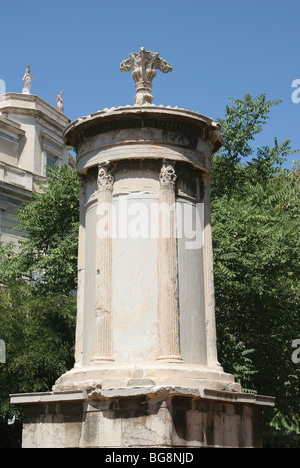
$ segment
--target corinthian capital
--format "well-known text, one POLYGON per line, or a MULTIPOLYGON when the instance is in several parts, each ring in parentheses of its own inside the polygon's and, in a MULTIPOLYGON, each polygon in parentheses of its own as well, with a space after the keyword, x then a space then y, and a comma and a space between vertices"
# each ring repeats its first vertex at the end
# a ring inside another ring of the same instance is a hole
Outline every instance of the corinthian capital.
POLYGON ((113 190, 114 178, 110 173, 110 169, 106 166, 100 165, 98 167, 98 176, 97 181, 98 191, 111 191, 113 190))
POLYGON ((166 189, 174 189, 175 187, 175 182, 177 177, 173 164, 169 163, 163 163, 159 177, 160 183, 161 188, 166 189))

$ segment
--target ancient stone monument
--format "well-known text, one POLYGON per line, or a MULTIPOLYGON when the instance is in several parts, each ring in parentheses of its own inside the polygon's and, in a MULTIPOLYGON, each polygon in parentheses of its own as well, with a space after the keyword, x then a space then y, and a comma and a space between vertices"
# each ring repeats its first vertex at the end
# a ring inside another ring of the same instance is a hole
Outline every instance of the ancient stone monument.
POLYGON ((12 401, 25 407, 23 446, 28 447, 247 447, 260 446, 258 422, 261 405, 273 405, 273 398, 243 393, 232 375, 225 373, 217 358, 210 206, 210 188, 212 156, 222 145, 218 124, 203 115, 183 109, 152 105, 151 85, 157 69, 169 73, 173 67, 155 53, 142 49, 120 65, 121 72, 131 70, 136 86, 135 105, 102 110, 73 122, 65 129, 65 143, 76 149, 78 174, 80 185, 80 219, 78 265, 78 308, 74 368, 59 378, 50 393, 12 396, 12 401))

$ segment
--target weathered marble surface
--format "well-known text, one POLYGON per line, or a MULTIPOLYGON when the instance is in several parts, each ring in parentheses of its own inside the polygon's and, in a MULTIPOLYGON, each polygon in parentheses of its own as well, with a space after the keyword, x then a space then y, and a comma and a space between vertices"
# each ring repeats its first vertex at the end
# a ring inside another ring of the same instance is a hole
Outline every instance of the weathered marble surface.
POLYGON ((208 229, 210 207, 207 188, 205 195, 205 177, 209 177, 212 154, 222 144, 217 127, 211 119, 186 110, 149 106, 123 108, 104 110, 73 122, 65 131, 66 143, 77 147, 77 166, 80 179, 85 185, 84 198, 81 202, 80 255, 76 352, 76 363, 74 368, 59 378, 53 389, 58 390, 126 385, 134 379, 150 379, 153 383, 191 385, 202 388, 205 380, 208 387, 222 389, 226 388, 241 389, 232 376, 225 373, 217 360, 213 302, 213 279, 205 273, 211 270, 212 254, 208 229), (112 238, 105 237, 110 212, 112 217, 112 238), (153 217, 153 207, 159 212, 155 223, 153 217), (169 230, 167 236, 163 233, 166 224, 169 230), (151 228, 156 224, 156 236, 151 228))

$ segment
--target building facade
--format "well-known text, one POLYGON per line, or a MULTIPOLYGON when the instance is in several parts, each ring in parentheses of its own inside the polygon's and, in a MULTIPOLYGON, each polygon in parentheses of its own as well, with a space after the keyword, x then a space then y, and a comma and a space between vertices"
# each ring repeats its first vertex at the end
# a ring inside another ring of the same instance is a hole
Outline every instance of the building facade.
POLYGON ((57 164, 61 165, 65 164, 75 168, 74 160, 63 142, 62 135, 65 128, 71 121, 68 117, 36 95, 15 93, 7 93, 0 96, 0 229, 1 241, 6 244, 12 241, 16 246, 24 234, 13 227, 17 224, 16 216, 18 210, 31 201, 33 191, 41 191, 40 186, 47 182, 47 166, 53 167, 57 164))

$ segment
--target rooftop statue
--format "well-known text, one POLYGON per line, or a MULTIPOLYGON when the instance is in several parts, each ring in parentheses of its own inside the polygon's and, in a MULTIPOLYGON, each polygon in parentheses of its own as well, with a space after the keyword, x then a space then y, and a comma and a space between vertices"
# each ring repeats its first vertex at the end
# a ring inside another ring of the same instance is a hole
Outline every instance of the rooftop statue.
POLYGON ((138 53, 131 53, 128 59, 123 61, 120 65, 120 72, 128 72, 132 69, 132 75, 135 82, 136 91, 137 91, 135 98, 136 105, 140 106, 144 105, 148 105, 152 103, 153 97, 151 94, 152 88, 152 81, 156 75, 155 69, 167 73, 172 71, 172 65, 161 58, 157 52, 147 51, 142 47, 138 53))
POLYGON ((24 77, 22 79, 24 82, 23 91, 22 89, 22 94, 32 94, 30 93, 31 83, 34 78, 31 75, 31 67, 27 65, 26 70, 24 77))
POLYGON ((56 102, 56 106, 58 111, 62 113, 64 113, 64 101, 62 97, 63 96, 63 92, 61 91, 57 97, 56 102))

